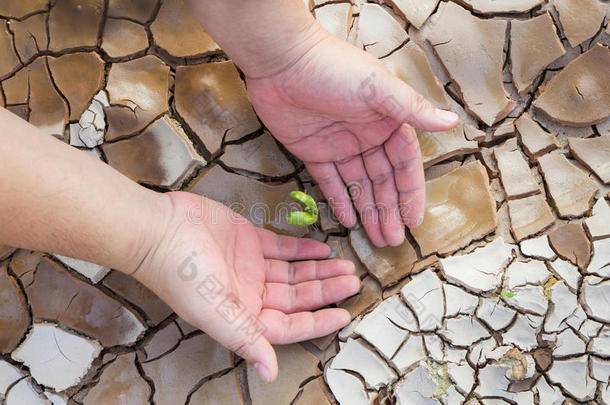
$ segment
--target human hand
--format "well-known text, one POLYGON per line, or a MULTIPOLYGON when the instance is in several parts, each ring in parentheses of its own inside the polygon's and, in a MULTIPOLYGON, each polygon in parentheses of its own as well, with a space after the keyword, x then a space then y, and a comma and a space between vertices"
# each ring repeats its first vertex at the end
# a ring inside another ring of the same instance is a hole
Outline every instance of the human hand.
POLYGON ((166 194, 171 201, 172 211, 166 228, 133 275, 172 307, 178 315, 254 365, 263 380, 272 381, 277 377, 278 367, 272 344, 288 344, 326 335, 348 324, 351 318, 345 309, 333 308, 311 311, 348 297, 359 291, 360 281, 354 274, 354 264, 345 260, 322 260, 330 255, 330 247, 317 241, 276 235, 272 232, 255 227, 247 220, 220 203, 190 193, 177 192, 166 194))
POLYGON ((328 34, 319 41, 294 64, 279 72, 267 77, 246 77, 249 98, 260 118, 280 142, 304 163, 326 197, 337 218, 348 228, 356 224, 357 218, 348 194, 348 189, 371 241, 378 247, 401 244, 405 239, 404 226, 417 227, 422 223, 425 203, 425 184, 421 156, 414 128, 430 131, 446 130, 456 125, 458 118, 454 113, 439 110, 385 68, 379 60, 361 50, 328 34))

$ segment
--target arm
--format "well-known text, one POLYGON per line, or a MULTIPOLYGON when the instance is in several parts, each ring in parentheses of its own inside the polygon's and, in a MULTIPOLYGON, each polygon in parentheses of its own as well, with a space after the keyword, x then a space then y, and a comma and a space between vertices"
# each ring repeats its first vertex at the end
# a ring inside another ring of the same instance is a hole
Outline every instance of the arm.
POLYGON ((134 272, 148 253, 148 249, 164 230, 170 210, 170 201, 166 196, 141 187, 102 162, 83 153, 46 134, 4 109, 0 109, 0 243, 12 246, 55 253, 79 258, 130 273, 134 272))
MULTIPOLYGON (((356 293, 360 285, 352 264, 342 260, 306 261, 328 257, 329 247, 318 242, 274 235, 235 218, 225 207, 190 193, 158 194, 133 183, 108 166, 44 134, 0 108, 0 244, 58 253, 102 264, 133 275, 161 297, 182 317, 255 365, 264 380, 271 381, 277 376, 277 364, 271 344, 285 344, 326 335, 348 324, 350 315, 339 307, 313 311, 356 293), (212 275, 224 287, 217 300, 229 298, 245 308, 243 317, 254 317, 262 326, 255 340, 220 317, 215 306, 203 298, 198 287, 212 275), (219 220, 193 224, 186 214, 196 206, 204 211, 227 213, 219 220), (189 277, 180 277, 181 265, 191 257, 189 277)), ((372 207, 374 214, 361 219, 374 243, 399 245, 404 239, 404 224, 417 225, 423 212, 423 169, 413 127, 439 131, 456 125, 456 116, 437 110, 384 68, 378 60, 344 42, 332 38, 313 19, 300 0, 189 0, 197 17, 246 74, 249 95, 257 112, 273 134, 301 159, 318 182, 337 215, 348 228, 357 220, 345 186, 362 188, 354 202, 361 214, 372 207), (387 112, 381 102, 391 96, 404 108, 387 112), (363 99, 356 96, 362 84, 375 89, 375 97, 363 99)))
POLYGON ((222 48, 249 77, 269 76, 281 71, 293 64, 328 35, 319 25, 301 0, 265 0, 259 1, 237 0, 185 0, 192 10, 195 17, 222 48))
POLYGON ((375 57, 329 34, 314 19, 301 0, 186 0, 199 21, 244 72, 249 96, 258 115, 269 130, 291 152, 300 159, 317 182, 338 219, 349 229, 357 223, 356 209, 373 245, 380 247, 401 245, 405 238, 405 226, 416 227, 422 224, 425 204, 425 188, 423 166, 415 129, 438 131, 450 129, 457 124, 457 114, 436 108, 404 82, 396 77, 375 57))
POLYGON ((311 260, 327 258, 330 253, 329 247, 320 242, 277 235, 258 228, 220 204, 194 194, 179 192, 163 194, 149 190, 131 181, 107 165, 42 132, 0 107, 0 244, 61 254, 101 264, 132 275, 163 299, 178 315, 254 365, 265 381, 273 381, 277 376, 278 368, 272 344, 286 344, 326 335, 346 325, 350 319, 346 310, 337 308, 317 309, 346 298, 359 290, 360 283, 352 263, 344 260, 311 260), (243 309, 238 319, 228 323, 219 310, 226 299, 243 309), (206 280, 214 280, 214 300, 205 292, 206 280), (192 219, 192 212, 202 213, 200 218, 192 219))

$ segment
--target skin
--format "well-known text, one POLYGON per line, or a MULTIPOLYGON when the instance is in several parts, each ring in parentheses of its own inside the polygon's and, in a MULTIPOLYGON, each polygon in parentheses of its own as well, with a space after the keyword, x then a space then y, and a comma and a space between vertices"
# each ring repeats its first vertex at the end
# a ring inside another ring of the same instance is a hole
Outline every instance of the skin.
POLYGON ((349 229, 357 223, 357 216, 350 200, 350 194, 371 241, 378 247, 401 245, 405 238, 404 226, 417 227, 422 223, 425 203, 425 185, 420 150, 413 127, 429 131, 445 130, 456 126, 458 118, 453 113, 437 109, 405 83, 390 73, 380 61, 359 49, 332 36, 320 26, 300 0, 269 0, 257 1, 229 0, 186 0, 195 16, 244 72, 250 100, 261 119, 279 141, 305 164, 309 172, 317 182, 338 219, 349 229), (244 35, 243 25, 249 26, 248 35, 244 35))
MULTIPOLYGON (((317 309, 357 293, 361 284, 350 261, 327 259, 330 247, 316 241, 280 236, 258 228, 220 204, 196 195, 180 192, 161 194, 140 186, 103 163, 43 133, 4 109, 0 109, 0 244, 61 254, 105 265, 133 276, 165 300, 183 319, 196 326, 253 364, 264 381, 273 381, 279 372, 272 344, 285 344, 323 336, 348 324, 349 313, 339 308, 317 309), (240 310, 238 318, 229 323, 217 309, 227 301, 240 310), (260 335, 239 327, 247 319, 262 327, 260 335), (205 292, 210 282, 221 289, 211 296, 205 292)), ((346 184, 352 188, 352 197, 369 236, 377 246, 398 245, 404 240, 404 224, 415 226, 421 222, 424 204, 424 180, 420 154, 413 127, 429 130, 445 130, 457 124, 457 116, 439 111, 390 73, 375 58, 331 36, 317 24, 300 0, 189 0, 195 16, 245 74, 250 99, 263 122, 288 149, 301 159, 319 184, 338 217, 347 228, 356 224, 356 213, 349 200, 346 184)))

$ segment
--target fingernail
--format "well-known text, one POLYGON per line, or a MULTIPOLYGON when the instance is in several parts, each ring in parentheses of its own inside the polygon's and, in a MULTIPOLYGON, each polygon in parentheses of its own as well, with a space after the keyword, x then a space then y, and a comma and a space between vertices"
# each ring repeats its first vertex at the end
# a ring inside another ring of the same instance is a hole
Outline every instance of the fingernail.
POLYGON ((269 370, 261 363, 255 363, 254 366, 255 369, 261 378, 261 379, 267 383, 271 382, 271 374, 269 370))
POLYGON ((458 118, 457 114, 453 113, 453 112, 440 109, 436 109, 436 115, 442 123, 447 124, 453 124, 457 122, 458 118))

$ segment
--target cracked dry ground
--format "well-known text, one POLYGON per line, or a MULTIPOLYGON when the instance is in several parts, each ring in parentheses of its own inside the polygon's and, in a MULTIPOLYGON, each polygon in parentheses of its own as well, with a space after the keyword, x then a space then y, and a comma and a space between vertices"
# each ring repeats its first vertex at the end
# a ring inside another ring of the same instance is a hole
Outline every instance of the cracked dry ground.
MULTIPOLYGON (((423 226, 410 232, 408 240, 398 248, 374 249, 361 229, 347 230, 339 226, 323 203, 320 222, 308 229, 291 227, 280 216, 253 222, 280 232, 327 241, 337 256, 353 260, 363 281, 361 293, 338 304, 350 311, 355 320, 340 333, 300 344, 276 347, 281 371, 277 382, 265 386, 242 360, 175 316, 166 305, 135 280, 106 268, 54 254, 0 248, 0 401, 9 404, 183 404, 330 404, 515 404, 610 403, 610 186, 610 67, 608 3, 597 0, 420 0, 379 2, 305 1, 326 29, 381 59, 395 73, 438 106, 458 112, 462 121, 455 131, 418 134, 426 168, 427 210, 423 226)), ((287 202, 288 191, 299 188, 323 198, 300 162, 280 148, 258 120, 247 99, 240 72, 187 12, 180 0, 0 0, 0 84, 2 105, 49 133, 114 167, 137 182, 159 190, 187 189, 227 203, 240 202, 244 213, 261 201, 272 208, 287 202)))

